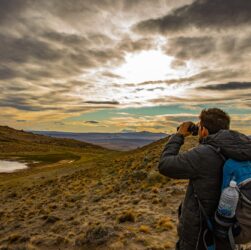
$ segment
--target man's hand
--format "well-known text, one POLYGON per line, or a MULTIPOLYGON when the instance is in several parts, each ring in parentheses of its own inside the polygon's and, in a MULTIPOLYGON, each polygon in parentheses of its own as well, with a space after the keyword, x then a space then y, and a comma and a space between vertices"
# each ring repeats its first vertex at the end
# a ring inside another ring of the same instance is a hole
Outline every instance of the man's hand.
POLYGON ((179 134, 183 135, 185 137, 191 135, 191 132, 188 131, 189 126, 190 126, 194 123, 190 122, 183 122, 180 126, 177 132, 179 134))

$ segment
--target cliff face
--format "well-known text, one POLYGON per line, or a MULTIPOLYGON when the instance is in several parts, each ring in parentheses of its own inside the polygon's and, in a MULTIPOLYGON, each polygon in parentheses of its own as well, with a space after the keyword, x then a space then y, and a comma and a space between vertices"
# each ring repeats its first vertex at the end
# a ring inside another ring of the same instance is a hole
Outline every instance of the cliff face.
MULTIPOLYGON (((1 224, 0 229, 0 247, 24 247, 24 249, 166 249, 173 249, 176 239, 176 225, 177 219, 176 210, 184 194, 187 181, 181 180, 172 180, 161 175, 156 170, 161 152, 168 139, 164 138, 141 148, 127 152, 104 151, 91 148, 84 150, 75 147, 69 151, 78 155, 80 159, 58 161, 53 163, 46 162, 23 171, 10 174, 0 174, 0 200, 1 204, 0 213, 1 224)), ((196 138, 190 137, 181 149, 185 150, 197 144, 196 138)), ((54 146, 50 146, 52 151, 54 146)))

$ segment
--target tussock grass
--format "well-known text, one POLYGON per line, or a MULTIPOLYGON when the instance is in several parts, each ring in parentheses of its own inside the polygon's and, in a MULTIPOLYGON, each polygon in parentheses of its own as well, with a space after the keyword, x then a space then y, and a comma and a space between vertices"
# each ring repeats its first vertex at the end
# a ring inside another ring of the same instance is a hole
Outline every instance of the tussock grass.
POLYGON ((175 181, 160 175, 156 169, 161 152, 168 138, 162 139, 149 145, 127 152, 120 152, 83 144, 79 145, 74 142, 54 142, 46 138, 40 138, 41 143, 38 142, 38 138, 29 137, 29 142, 23 138, 28 135, 20 134, 14 139, 2 141, 0 132, 0 149, 5 148, 0 154, 0 159, 20 159, 31 162, 40 160, 40 164, 33 165, 27 170, 9 174, 0 174, 0 200, 1 204, 0 215, 0 248, 7 246, 12 249, 53 249, 57 248, 78 250, 92 247, 96 249, 117 249, 121 250, 132 249, 173 249, 177 237, 176 232, 176 224, 177 220, 176 209, 184 195, 186 181, 175 181))

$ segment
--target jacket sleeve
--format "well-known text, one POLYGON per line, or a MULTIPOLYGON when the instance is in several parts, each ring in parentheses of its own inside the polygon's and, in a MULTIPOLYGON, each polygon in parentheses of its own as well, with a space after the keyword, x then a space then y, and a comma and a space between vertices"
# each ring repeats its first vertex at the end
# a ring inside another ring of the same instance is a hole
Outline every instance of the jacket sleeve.
POLYGON ((179 153, 180 148, 184 143, 184 137, 179 134, 173 134, 165 146, 162 152, 159 163, 158 168, 159 172, 164 175, 172 178, 181 179, 189 179, 196 178, 198 171, 196 171, 196 167, 200 161, 200 155, 198 149, 194 148, 184 153, 179 153))

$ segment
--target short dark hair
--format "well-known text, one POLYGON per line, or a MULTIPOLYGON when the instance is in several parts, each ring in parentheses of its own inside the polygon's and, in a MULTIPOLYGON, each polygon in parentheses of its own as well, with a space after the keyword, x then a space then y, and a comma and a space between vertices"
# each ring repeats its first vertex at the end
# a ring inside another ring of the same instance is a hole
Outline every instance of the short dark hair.
POLYGON ((201 126, 202 126, 208 129, 210 135, 218 132, 219 130, 224 129, 229 129, 230 125, 230 117, 227 113, 222 110, 218 108, 211 108, 207 109, 203 109, 201 112, 199 117, 200 119, 201 126))

